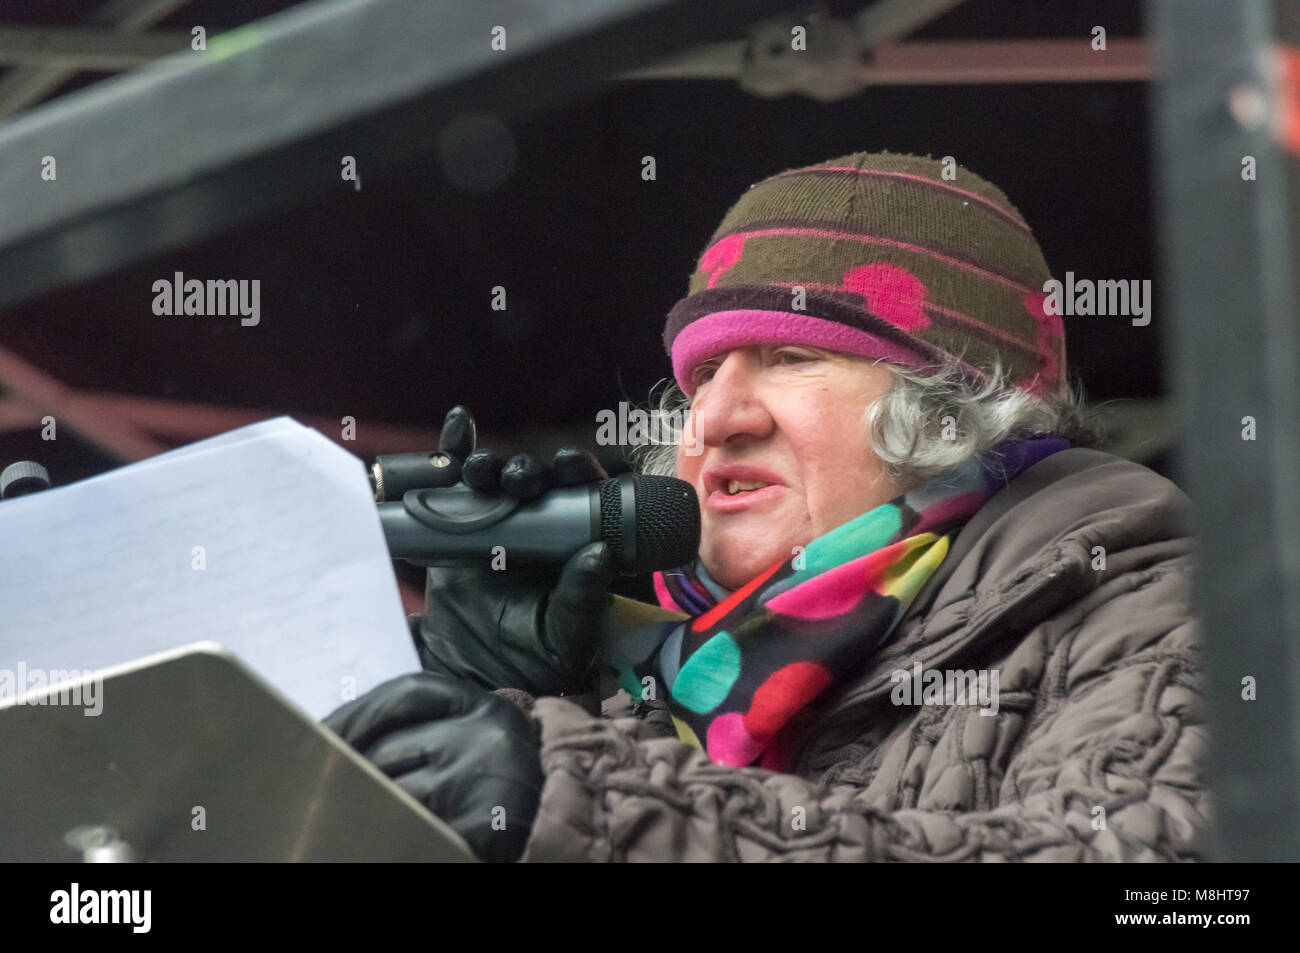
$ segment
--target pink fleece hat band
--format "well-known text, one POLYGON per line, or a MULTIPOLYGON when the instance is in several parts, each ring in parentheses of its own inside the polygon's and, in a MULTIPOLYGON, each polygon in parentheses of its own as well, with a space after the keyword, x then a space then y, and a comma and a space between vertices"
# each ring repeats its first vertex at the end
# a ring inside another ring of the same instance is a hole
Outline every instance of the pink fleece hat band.
POLYGON ((678 384, 689 397, 695 390, 690 378, 692 370, 702 362, 733 348, 776 342, 794 345, 803 345, 907 365, 922 363, 925 359, 916 352, 867 332, 841 323, 799 313, 764 310, 744 309, 714 312, 692 322, 679 333, 673 343, 672 353, 673 371, 678 384))

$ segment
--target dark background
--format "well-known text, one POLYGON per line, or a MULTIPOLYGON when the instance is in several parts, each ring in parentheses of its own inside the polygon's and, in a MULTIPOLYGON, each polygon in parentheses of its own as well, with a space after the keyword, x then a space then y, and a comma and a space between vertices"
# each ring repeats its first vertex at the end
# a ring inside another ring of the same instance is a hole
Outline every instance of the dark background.
MULTIPOLYGON (((863 149, 949 156, 1003 188, 1031 224, 1055 276, 1154 278, 1147 88, 1139 83, 878 87, 829 105, 801 97, 761 100, 724 81, 612 81, 586 98, 512 126, 513 171, 496 187, 482 193, 454 186, 439 155, 374 174, 362 164, 360 192, 345 183, 307 207, 0 313, 0 342, 72 387, 265 410, 428 427, 432 435, 449 406, 465 402, 489 434, 522 439, 557 431, 594 438, 596 412, 623 399, 645 401, 650 387, 670 372, 659 338, 665 313, 682 294, 696 257, 724 213, 750 183, 779 171, 863 149), (197 278, 260 278, 261 325, 242 328, 237 318, 154 316, 151 284, 178 271, 197 278), (657 181, 641 180, 641 157, 656 157, 657 181), (508 310, 491 310, 491 288, 506 287, 508 310)), ((1083 37, 1101 23, 1112 37, 1141 33, 1137 4, 971 0, 914 34, 916 38, 1083 37)), ((1093 400, 1162 395, 1156 325, 1134 329, 1124 318, 1066 318, 1070 366, 1093 400)), ((241 21, 290 4, 197 2, 158 26, 241 21)), ((48 4, 0 2, 0 20, 33 23, 58 21, 48 4)), ((63 459, 57 483, 85 476, 116 461, 63 459)), ((14 434, 0 442, 5 461, 22 451, 14 434)), ((510 164, 509 148, 486 160, 510 164)))
MULTIPOLYGON (((488 150, 467 159, 447 151, 378 171, 360 165, 361 190, 349 184, 275 217, 0 312, 0 344, 73 388, 332 420, 354 416, 359 430, 381 424, 421 429, 391 451, 432 447, 444 412, 458 402, 473 409, 487 443, 543 451, 573 441, 597 451, 611 471, 623 466, 621 449, 595 447, 595 414, 624 400, 645 403, 651 388, 671 372, 660 339, 664 315, 682 294, 698 254, 723 215, 749 184, 776 172, 864 149, 948 156, 1003 188, 1033 228, 1054 274, 1129 279, 1154 278, 1148 88, 1144 82, 874 87, 841 102, 756 98, 729 81, 613 80, 576 100, 511 124, 488 150), (151 285, 177 271, 194 278, 261 279, 261 322, 244 328, 236 317, 154 316, 151 285), (508 291, 507 311, 491 310, 492 287, 508 291), (657 180, 640 178, 645 155, 656 157, 657 180), (467 188, 466 177, 499 181, 467 188)), ((912 35, 915 39, 1080 38, 1101 24, 1110 38, 1142 34, 1138 3, 969 0, 912 35)), ((1069 367, 1093 402, 1163 397, 1157 285, 1153 323, 1137 329, 1125 318, 1066 318, 1069 367)), ((78 434, 45 443, 35 429, 0 433, 0 464, 29 457, 46 464, 58 486, 121 464, 78 434)), ((210 35, 293 4, 198 0, 157 25, 159 29, 206 25, 210 35)), ((0 22, 31 25, 81 22, 60 5, 0 0, 0 22)), ((57 92, 59 96, 104 77, 83 72, 57 92)), ((1166 469, 1163 453, 1145 462, 1166 469)))

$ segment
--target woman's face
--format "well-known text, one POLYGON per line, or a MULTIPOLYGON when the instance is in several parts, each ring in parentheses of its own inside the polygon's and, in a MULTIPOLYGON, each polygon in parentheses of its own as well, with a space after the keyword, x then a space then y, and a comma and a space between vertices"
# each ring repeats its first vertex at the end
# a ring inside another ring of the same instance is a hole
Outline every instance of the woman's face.
POLYGON ((696 391, 691 407, 697 455, 687 454, 687 443, 677 446, 677 476, 693 484, 701 501, 702 525, 700 556, 713 578, 730 589, 739 588, 778 560, 793 559, 795 549, 904 491, 888 477, 885 465, 872 453, 863 416, 870 402, 885 393, 891 382, 887 369, 858 358, 805 346, 757 345, 732 349, 694 368, 696 391))

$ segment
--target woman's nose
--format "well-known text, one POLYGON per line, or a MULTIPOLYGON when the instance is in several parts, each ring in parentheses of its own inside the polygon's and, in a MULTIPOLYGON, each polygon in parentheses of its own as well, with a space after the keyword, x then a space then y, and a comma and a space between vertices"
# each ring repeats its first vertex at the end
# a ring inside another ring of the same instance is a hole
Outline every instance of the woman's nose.
POLYGON ((695 423, 698 440, 705 445, 719 447, 736 444, 750 438, 760 439, 772 431, 774 423, 759 392, 759 366, 751 354, 738 350, 730 352, 718 366, 694 405, 695 423))

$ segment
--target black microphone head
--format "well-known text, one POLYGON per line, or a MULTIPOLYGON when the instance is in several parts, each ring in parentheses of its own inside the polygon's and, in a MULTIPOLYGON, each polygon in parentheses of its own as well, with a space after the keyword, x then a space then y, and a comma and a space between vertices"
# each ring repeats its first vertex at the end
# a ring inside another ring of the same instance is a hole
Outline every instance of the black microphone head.
POLYGON ((601 539, 610 545, 621 571, 629 574, 671 569, 693 561, 698 553, 701 532, 699 500, 691 484, 673 477, 627 474, 600 485, 601 539), (624 545, 626 527, 633 544, 630 548, 624 545), (625 513, 624 501, 630 497, 632 509, 625 513))

